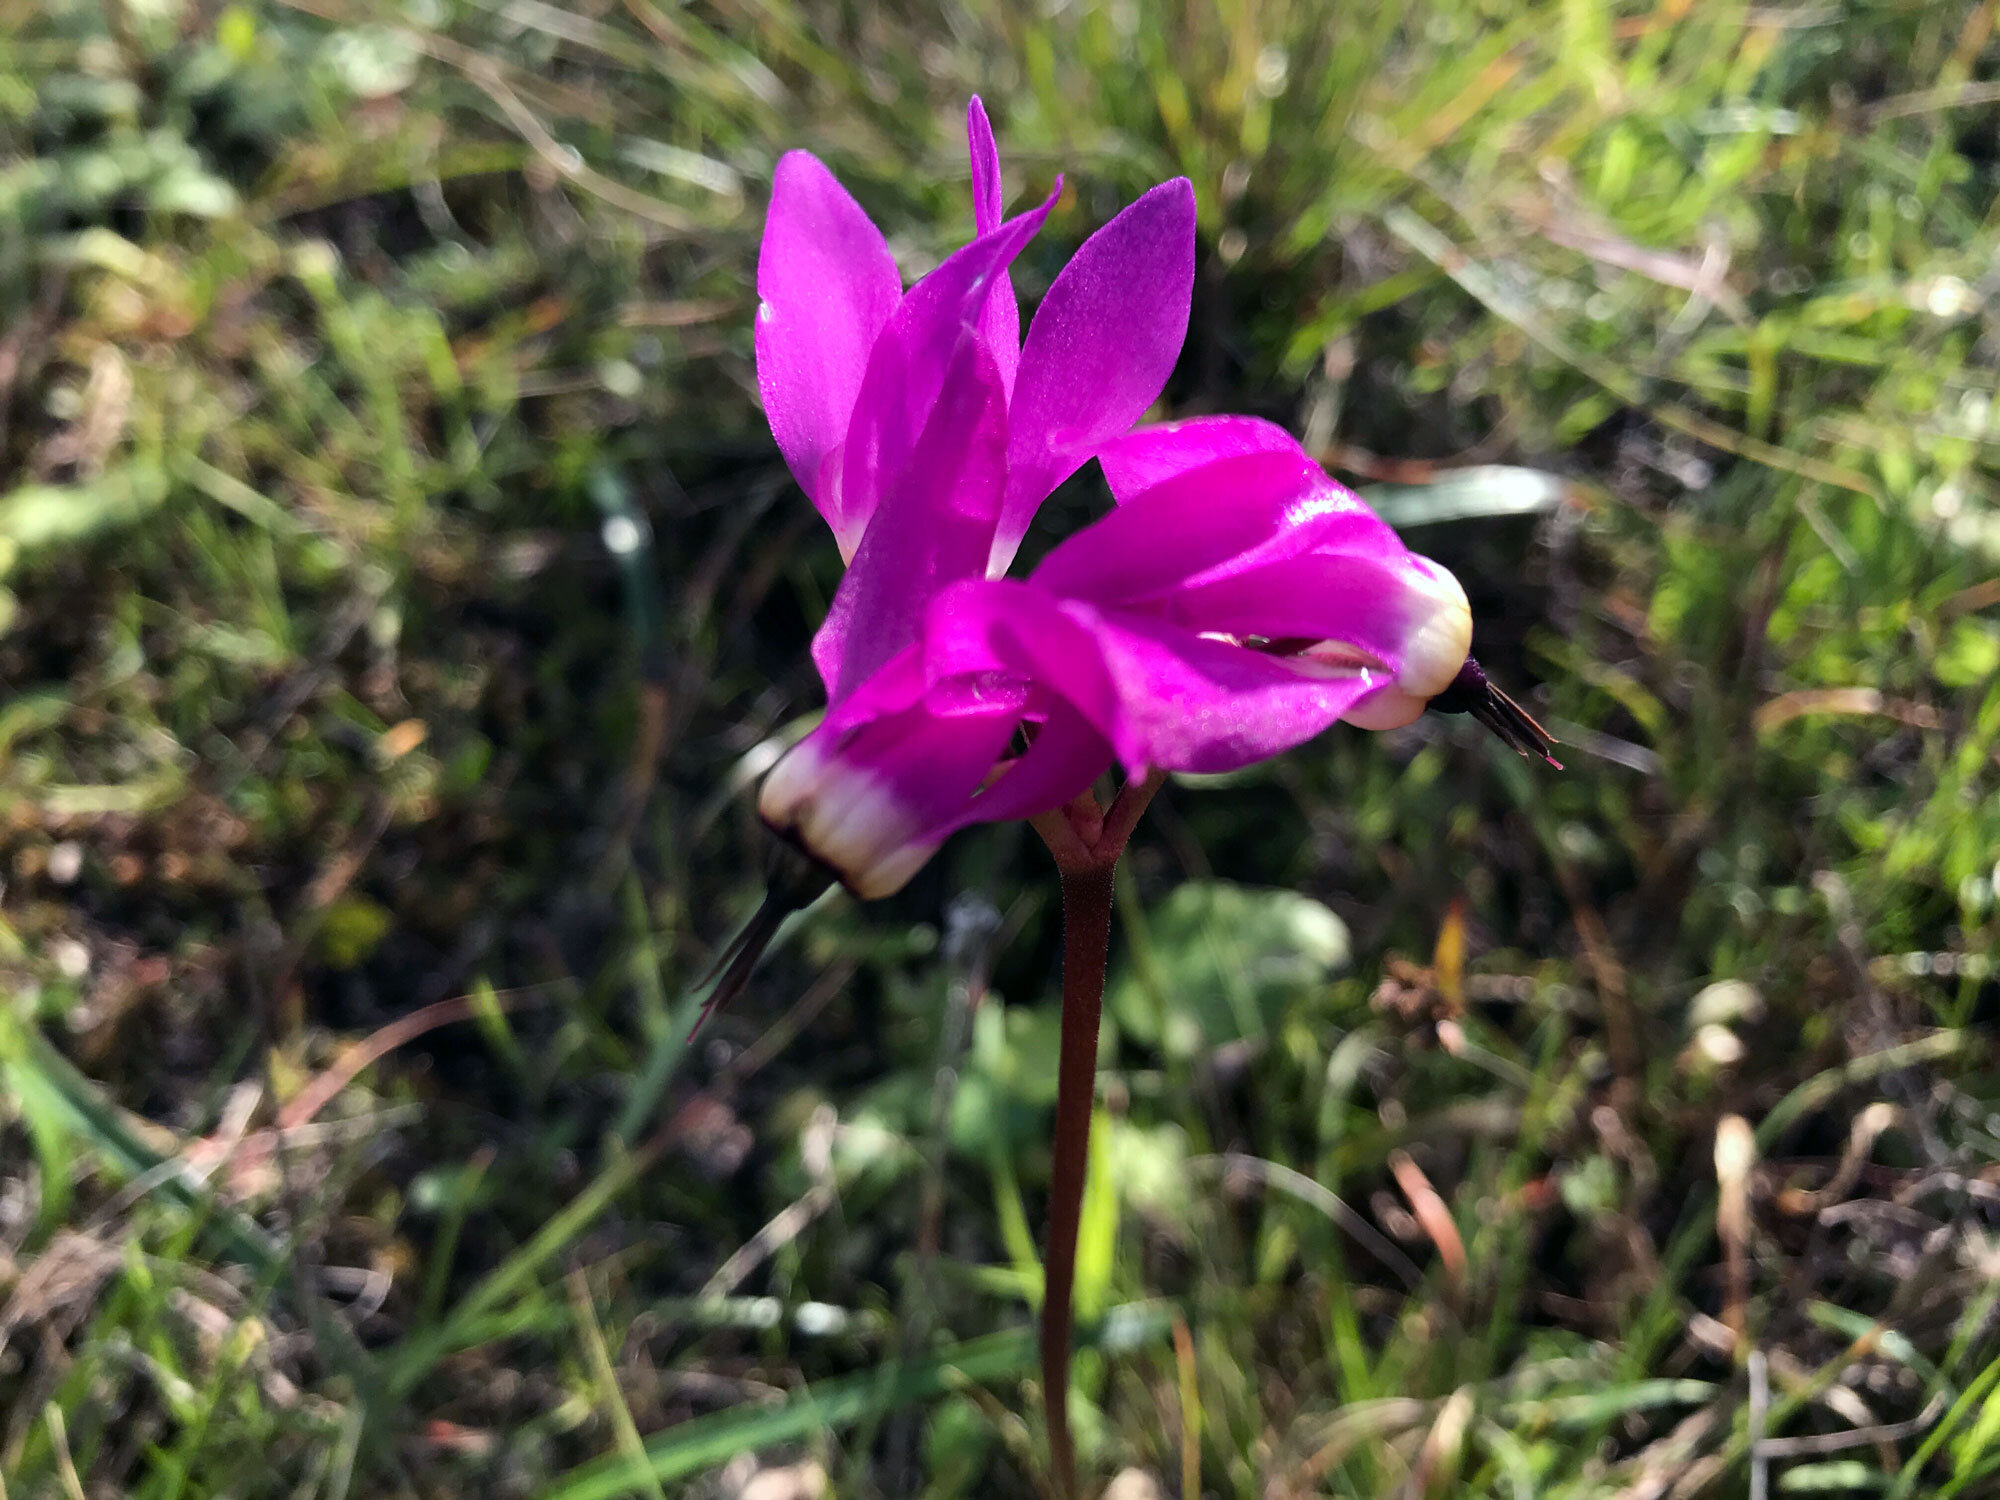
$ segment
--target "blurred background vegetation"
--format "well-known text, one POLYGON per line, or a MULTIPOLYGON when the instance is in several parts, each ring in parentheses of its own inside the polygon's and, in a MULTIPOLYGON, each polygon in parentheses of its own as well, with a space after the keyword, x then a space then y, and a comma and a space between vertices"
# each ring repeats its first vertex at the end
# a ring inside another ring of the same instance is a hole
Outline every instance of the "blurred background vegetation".
MULTIPOLYGON (((1992 1049, 2000 840, 2000 513, 1996 492, 2000 104, 1994 0, 1628 0, 847 5, 824 0, 0 1, 0 1484, 10 1496, 1046 1495, 1029 1334, 1053 1088, 1056 917, 1044 854, 1015 828, 968 833, 892 902, 815 908, 736 1007, 687 1044, 691 984, 759 890, 762 851, 745 789, 818 704, 804 649, 840 564, 761 426, 750 354, 755 248, 776 155, 814 148, 880 220, 910 278, 970 232, 961 109, 976 89, 996 115, 1011 198, 1070 184, 1016 278, 1031 305, 1073 246, 1146 184, 1186 172, 1204 215, 1193 329, 1162 411, 1254 410, 1287 424, 1470 586, 1484 659, 1566 742, 1557 776, 1444 719, 1381 738, 1345 730, 1224 785, 1170 784, 1126 863, 1080 1296, 1090 1322, 1074 1415, 1096 1485, 1140 1496, 2000 1494, 2000 1087, 1992 1049)), ((1044 514, 1042 546, 1103 504, 1085 475, 1044 514)))

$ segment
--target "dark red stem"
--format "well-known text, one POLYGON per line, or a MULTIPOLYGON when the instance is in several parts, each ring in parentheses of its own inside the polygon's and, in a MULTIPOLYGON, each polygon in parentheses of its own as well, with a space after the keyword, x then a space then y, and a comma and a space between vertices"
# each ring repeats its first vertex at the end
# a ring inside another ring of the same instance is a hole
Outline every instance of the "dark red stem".
POLYGON ((1077 1496, 1075 1454, 1067 1418, 1075 1262, 1094 1101, 1097 1044, 1107 963, 1115 865, 1142 812, 1165 780, 1163 772, 1125 783, 1107 810, 1088 791, 1069 804, 1029 820, 1051 852, 1061 880, 1064 920, 1063 996, 1053 1173, 1040 1338, 1045 1411, 1058 1494, 1066 1500, 1077 1496))
POLYGON ((1088 1168, 1099 1030, 1112 911, 1114 854, 1111 860, 1061 871, 1064 940, 1059 1072, 1041 1334, 1041 1365, 1050 1444, 1059 1494, 1069 1500, 1077 1494, 1075 1455, 1067 1418, 1075 1262, 1082 1200, 1088 1168))

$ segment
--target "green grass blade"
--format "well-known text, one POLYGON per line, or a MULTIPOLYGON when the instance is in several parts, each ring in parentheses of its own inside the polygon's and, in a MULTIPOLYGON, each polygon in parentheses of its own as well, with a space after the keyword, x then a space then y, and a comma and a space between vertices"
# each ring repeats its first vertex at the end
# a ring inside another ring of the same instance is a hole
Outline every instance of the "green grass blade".
POLYGON ((488 1314, 531 1285, 543 1267, 592 1223, 614 1198, 651 1169, 665 1147, 659 1136, 617 1160, 547 1223, 522 1247, 489 1273, 453 1310, 442 1327, 412 1339, 395 1360, 389 1376, 391 1390, 398 1396, 406 1395, 442 1357, 479 1341, 471 1336, 488 1314))
MULTIPOLYGON (((885 1365, 872 1372, 820 1382, 801 1391, 776 1407, 723 1412, 678 1425, 646 1445, 646 1470, 639 1471, 622 1455, 597 1460, 559 1478, 537 1500, 605 1500, 649 1489, 653 1483, 686 1478, 737 1455, 858 1423, 968 1385, 986 1384, 1028 1371, 1037 1355, 1033 1330, 1021 1328, 984 1336, 920 1360, 885 1365)), ((1081 1333, 1078 1345, 1113 1352, 1128 1350, 1163 1336, 1171 1324, 1166 1306, 1147 1302, 1115 1308, 1094 1331, 1081 1333)))

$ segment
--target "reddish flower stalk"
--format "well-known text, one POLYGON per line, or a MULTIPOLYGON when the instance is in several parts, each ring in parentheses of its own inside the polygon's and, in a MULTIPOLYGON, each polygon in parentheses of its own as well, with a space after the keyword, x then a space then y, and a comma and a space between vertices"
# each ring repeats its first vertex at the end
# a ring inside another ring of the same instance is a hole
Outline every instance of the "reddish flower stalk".
POLYGON ((1077 1494, 1074 1445, 1066 1417, 1073 1320, 1074 1273, 1093 1113, 1099 1028, 1107 968, 1115 865, 1138 819, 1164 778, 1157 775, 1125 785, 1106 814, 1088 792, 1067 807, 1031 820, 1057 863, 1063 899, 1062 1005, 1053 1164, 1040 1327, 1040 1357, 1047 1428, 1058 1493, 1067 1498, 1077 1494))

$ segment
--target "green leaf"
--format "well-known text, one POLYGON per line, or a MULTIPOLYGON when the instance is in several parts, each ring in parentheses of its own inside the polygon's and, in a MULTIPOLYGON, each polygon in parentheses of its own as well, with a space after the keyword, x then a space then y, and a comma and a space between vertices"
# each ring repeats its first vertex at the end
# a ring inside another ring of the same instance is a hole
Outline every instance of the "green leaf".
POLYGON ((347 970, 359 967, 392 930, 394 919, 387 909, 363 895, 351 894, 342 898, 327 910, 314 942, 318 954, 334 969, 347 970))
POLYGON ((1882 1489, 1887 1487, 1886 1477, 1878 1470, 1870 1468, 1867 1464, 1852 1459, 1801 1465, 1787 1469, 1778 1477, 1777 1488, 1781 1493, 1819 1493, 1882 1489))
POLYGON ((25 1059, 0 1061, 0 1092, 9 1097, 26 1125, 41 1168, 40 1218, 43 1229, 53 1229, 64 1223, 72 1198, 72 1154, 70 1149, 73 1130, 80 1123, 60 1095, 25 1059))
POLYGON ((1503 1410, 1509 1424, 1526 1426, 1593 1427, 1626 1414, 1671 1405, 1693 1405, 1712 1399, 1717 1389, 1711 1383, 1685 1379, 1649 1379, 1612 1386, 1599 1391, 1512 1402, 1503 1410))
POLYGON ((153 1182, 152 1192, 174 1201, 192 1213, 217 1220, 233 1251, 266 1278, 279 1279, 287 1271, 280 1249, 251 1218, 208 1198, 205 1186, 197 1187, 140 1137, 123 1112, 51 1045, 38 1029, 0 1005, 0 1068, 5 1070, 9 1087, 20 1094, 33 1093, 51 1128, 91 1147, 105 1167, 125 1180, 144 1177, 153 1182))
POLYGON ((144 518, 163 501, 168 490, 166 472, 156 465, 134 464, 110 470, 92 481, 66 485, 30 484, 0 497, 0 563, 16 550, 23 555, 88 540, 107 531, 123 529, 144 518))
POLYGON ((237 195, 228 183, 195 167, 183 165, 169 170, 153 183, 148 194, 151 206, 155 211, 184 213, 198 218, 217 219, 235 213, 240 205, 237 195))
POLYGON ((457 1304, 442 1326, 408 1338, 398 1350, 390 1378, 392 1392, 400 1398, 414 1388, 443 1357, 494 1337, 483 1325, 489 1314, 507 1307, 532 1287, 546 1264, 590 1226, 618 1195, 640 1179, 657 1161, 669 1140, 662 1132, 628 1153, 616 1157, 596 1178, 542 1226, 530 1240, 487 1275, 457 1304))
POLYGON ((1089 1142, 1089 1157, 1080 1214, 1074 1271, 1074 1307, 1078 1322, 1092 1322, 1108 1301, 1114 1267, 1120 1200, 1113 1176, 1110 1140, 1113 1120, 1107 1111, 1095 1112, 1089 1142))
POLYGON ((991 1142, 1020 1144, 1044 1138, 1056 1091, 1060 1016, 1055 1009, 987 1005, 974 1016, 972 1048, 963 1081, 952 1102, 950 1126, 953 1146, 969 1155, 983 1155, 991 1142))
POLYGON ((370 25, 341 30, 328 37, 321 49, 320 58, 344 87, 360 99, 382 98, 402 92, 416 80, 422 58, 416 43, 408 32, 390 27, 370 25))
POLYGON ((1360 487, 1359 492, 1388 524, 1399 529, 1464 520, 1542 513, 1561 505, 1568 483, 1557 475, 1519 466, 1483 465, 1443 472, 1426 484, 1378 484, 1360 487))
POLYGON ((1989 681, 2000 672, 2000 631, 1980 619, 1964 618, 1956 623, 1944 639, 1933 665, 1933 673, 1939 682, 1947 687, 1968 688, 1989 681))
POLYGON ((1345 924, 1325 905, 1292 891, 1255 889, 1213 880, 1179 886, 1148 918, 1149 950, 1144 968, 1129 958, 1122 962, 1107 994, 1112 1014, 1132 1038, 1183 1058, 1228 1041, 1267 1034, 1290 1006, 1348 965, 1351 945, 1345 924))

